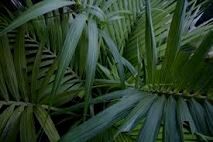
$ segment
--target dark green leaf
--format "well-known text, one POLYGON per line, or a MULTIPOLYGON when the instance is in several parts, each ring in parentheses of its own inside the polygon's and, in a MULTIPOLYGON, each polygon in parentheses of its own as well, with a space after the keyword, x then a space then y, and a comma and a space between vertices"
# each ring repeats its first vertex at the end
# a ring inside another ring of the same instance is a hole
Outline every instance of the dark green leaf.
POLYGON ((176 56, 177 52, 180 48, 180 44, 183 28, 185 18, 185 14, 187 1, 185 0, 178 0, 177 3, 175 11, 173 17, 169 33, 167 41, 167 45, 166 52, 165 56, 166 56, 165 64, 164 64, 166 69, 169 69, 170 67, 173 63, 176 56))
POLYGON ((137 141, 140 142, 155 142, 158 132, 160 128, 161 123, 161 119, 163 112, 165 100, 165 96, 160 96, 153 104, 149 111, 144 124, 143 128, 142 128, 137 141))
POLYGON ((77 142, 84 142, 95 136, 101 132, 105 129, 110 127, 114 124, 113 123, 119 120, 124 117, 127 113, 128 112, 127 110, 131 108, 134 104, 138 102, 138 100, 143 96, 140 94, 131 94, 131 96, 122 98, 119 102, 103 111, 90 119, 79 126, 70 130, 62 139, 61 141, 64 142, 70 142, 68 141, 77 142))
POLYGON ((79 40, 82 32, 84 28, 84 26, 86 22, 86 16, 81 14, 80 13, 74 20, 67 34, 62 51, 61 52, 58 59, 58 70, 55 79, 54 85, 51 94, 54 95, 56 94, 61 82, 61 80, 64 74, 64 72, 68 66, 73 56, 79 40))
POLYGON ((2 97, 6 100, 8 101, 9 99, 9 95, 6 87, 6 83, 3 77, 3 74, 2 69, 0 64, 0 93, 1 97, 2 97))
POLYGON ((207 101, 205 101, 206 116, 207 116, 206 120, 208 125, 208 127, 210 131, 211 135, 213 135, 213 108, 212 104, 211 104, 207 101))
POLYGON ((177 107, 177 115, 180 128, 181 132, 181 141, 183 142, 184 140, 183 124, 186 122, 188 122, 190 128, 190 132, 193 134, 197 131, 196 128, 196 127, 192 118, 191 114, 187 105, 186 101, 184 101, 184 99, 180 97, 178 100, 177 107))
POLYGON ((128 132, 137 125, 138 121, 140 121, 141 118, 144 117, 147 112, 155 99, 156 99, 156 96, 154 95, 144 95, 144 99, 143 97, 142 99, 135 107, 130 113, 125 120, 124 124, 121 126, 120 131, 121 132, 128 132))
POLYGON ((36 107, 34 112, 36 117, 44 131, 48 137, 51 142, 55 142, 59 140, 60 138, 59 134, 58 133, 57 129, 56 129, 54 124, 47 112, 42 108, 40 107, 36 107))
POLYGON ((5 126, 2 132, 0 137, 0 141, 1 141, 4 140, 2 141, 15 142, 16 140, 16 138, 19 131, 19 125, 20 117, 24 109, 24 106, 21 106, 15 109, 15 110, 9 118, 6 125, 5 126))
POLYGON ((164 125, 164 141, 167 142, 171 142, 175 141, 179 142, 181 141, 181 137, 179 136, 181 136, 178 125, 176 109, 176 100, 171 96, 170 95, 169 99, 168 99, 164 109, 165 110, 164 114, 165 112, 164 125))
POLYGON ((2 68, 3 76, 5 77, 5 81, 7 85, 7 87, 10 92, 15 99, 18 100, 20 99, 20 96, 18 86, 17 78, 15 69, 14 64, 13 57, 10 49, 7 35, 5 35, 0 37, 0 61, 2 68))
POLYGON ((11 116, 14 110, 15 106, 13 105, 10 106, 6 109, 0 114, 0 123, 1 121, 0 126, 0 134, 1 134, 7 123, 7 122, 11 116))
POLYGON ((27 67, 26 62, 25 45, 25 31, 26 27, 24 26, 23 26, 18 29, 16 37, 16 46, 14 54, 14 63, 16 71, 18 83, 19 85, 20 92, 25 101, 27 101, 29 100, 28 95, 29 91, 28 93, 27 76, 27 67))
POLYGON ((192 99, 189 104, 190 111, 195 124, 198 132, 205 135, 208 135, 208 129, 207 124, 205 120, 207 119, 205 119, 206 117, 205 112, 203 108, 200 103, 199 103, 193 99, 192 99))
POLYGON ((27 107, 22 114, 20 121, 20 138, 21 142, 36 142, 36 135, 33 116, 33 108, 31 107, 27 107))
POLYGON ((157 55, 156 42, 154 32, 153 26, 152 19, 151 11, 150 0, 145 0, 146 4, 146 35, 145 33, 146 43, 145 47, 146 53, 146 71, 148 76, 147 80, 148 82, 152 82, 153 78, 152 79, 153 75, 153 74, 156 68, 157 60, 157 55))

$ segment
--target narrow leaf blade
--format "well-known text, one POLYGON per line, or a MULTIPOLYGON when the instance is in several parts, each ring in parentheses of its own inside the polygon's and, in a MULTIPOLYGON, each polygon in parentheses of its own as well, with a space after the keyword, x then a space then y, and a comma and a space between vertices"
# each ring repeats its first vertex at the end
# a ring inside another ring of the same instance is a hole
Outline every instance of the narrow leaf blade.
POLYGON ((36 117, 39 122, 41 126, 44 130, 46 134, 51 142, 55 142, 59 140, 60 138, 59 134, 58 133, 57 129, 56 129, 54 124, 47 112, 42 108, 40 107, 36 107, 34 112, 36 117))
POLYGON ((73 1, 61 0, 44 0, 34 5, 23 13, 15 20, 8 26, 3 30, 0 32, 0 36, 10 31, 11 31, 25 23, 39 16, 56 9, 66 6, 74 4, 74 2, 73 1))
POLYGON ((161 118, 163 113, 165 98, 165 96, 160 96, 157 101, 153 104, 148 113, 146 120, 142 129, 140 133, 138 138, 138 142, 155 142, 158 132, 160 128, 161 122, 161 118))
POLYGON ((84 116, 86 116, 90 99, 91 89, 95 76, 96 67, 97 63, 99 50, 98 37, 98 28, 96 22, 92 20, 89 20, 88 26, 88 30, 89 44, 87 57, 86 70, 86 89, 85 94, 86 92, 85 101, 84 116))

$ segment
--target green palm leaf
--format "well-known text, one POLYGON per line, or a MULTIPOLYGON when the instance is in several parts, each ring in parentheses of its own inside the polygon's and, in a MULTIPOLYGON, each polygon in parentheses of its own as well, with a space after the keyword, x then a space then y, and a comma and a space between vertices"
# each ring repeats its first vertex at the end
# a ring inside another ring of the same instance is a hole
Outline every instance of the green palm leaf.
POLYGON ((213 23, 211 19, 199 25, 195 24, 201 18, 204 8, 210 3, 206 0, 200 3, 196 0, 93 0, 46 0, 33 4, 32 0, 27 0, 23 8, 14 12, 3 8, 0 15, 0 137, 0 141, 67 141, 82 142, 87 141, 96 142, 107 141, 124 142, 143 141, 147 142, 162 141, 212 141, 212 119, 213 69, 211 56, 213 23))
POLYGON ((75 3, 71 1, 61 0, 45 0, 41 2, 40 2, 33 6, 22 14, 23 15, 19 17, 15 20, 3 30, 0 33, 0 35, 2 35, 13 30, 18 27, 27 22, 39 16, 49 12, 51 11, 59 8, 62 7, 74 4, 75 3))
POLYGON ((96 22, 90 20, 88 24, 88 31, 89 43, 87 59, 86 72, 86 89, 85 94, 86 92, 85 102, 85 106, 84 113, 86 116, 87 112, 87 111, 91 96, 92 83, 93 83, 95 76, 96 66, 98 58, 99 51, 98 34, 98 30, 96 22))

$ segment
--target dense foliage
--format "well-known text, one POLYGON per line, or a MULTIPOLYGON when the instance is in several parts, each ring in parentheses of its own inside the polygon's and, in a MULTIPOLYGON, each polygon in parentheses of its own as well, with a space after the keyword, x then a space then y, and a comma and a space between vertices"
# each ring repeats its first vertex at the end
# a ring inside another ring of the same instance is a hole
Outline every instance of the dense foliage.
POLYGON ((8 10, 5 6, 1 4, 0 23, 0 142, 11 142, 15 141, 28 142, 42 141, 81 142, 108 142, 112 141, 119 142, 149 142, 160 141, 171 142, 194 141, 213 141, 213 64, 212 57, 213 37, 213 20, 209 19, 201 24, 195 25, 202 15, 206 5, 212 2, 207 0, 200 2, 196 0, 63 0, 44 0, 34 4, 32 0, 26 0, 24 4, 15 11, 8 10))

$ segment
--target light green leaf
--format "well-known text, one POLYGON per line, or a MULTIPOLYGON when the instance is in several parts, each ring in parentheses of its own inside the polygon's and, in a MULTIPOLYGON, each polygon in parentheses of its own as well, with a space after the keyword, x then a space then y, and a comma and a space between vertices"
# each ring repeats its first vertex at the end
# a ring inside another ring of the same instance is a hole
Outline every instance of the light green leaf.
POLYGON ((105 21, 106 20, 106 16, 104 12, 103 12, 101 8, 100 10, 100 8, 96 6, 92 6, 88 5, 87 8, 88 6, 87 12, 90 13, 95 16, 101 21, 105 21))
POLYGON ((135 68, 129 61, 122 57, 122 61, 124 66, 129 70, 134 77, 138 74, 137 70, 135 68))
POLYGON ((109 7, 111 7, 113 4, 114 3, 118 0, 107 0, 109 1, 104 1, 104 3, 102 7, 105 12, 109 7))
POLYGON ((86 18, 88 18, 84 15, 80 14, 74 19, 67 34, 64 44, 63 48, 57 60, 58 60, 58 68, 57 73, 55 79, 54 85, 51 94, 54 95, 56 94, 61 82, 61 80, 64 74, 64 72, 68 66, 73 56, 82 32, 84 28, 85 22, 86 24, 86 18))
POLYGON ((95 76, 96 68, 98 57, 99 51, 98 34, 98 30, 96 22, 92 20, 89 20, 88 25, 88 32, 89 42, 87 58, 86 69, 85 67, 86 73, 86 84, 85 82, 86 89, 85 94, 86 92, 85 101, 84 116, 86 117, 89 104, 91 95, 91 87, 92 87, 95 76))
POLYGON ((123 88, 125 85, 125 78, 124 69, 122 61, 122 58, 118 50, 118 48, 114 42, 106 31, 102 31, 102 35, 109 49, 112 54, 115 61, 117 65, 119 75, 123 88))

